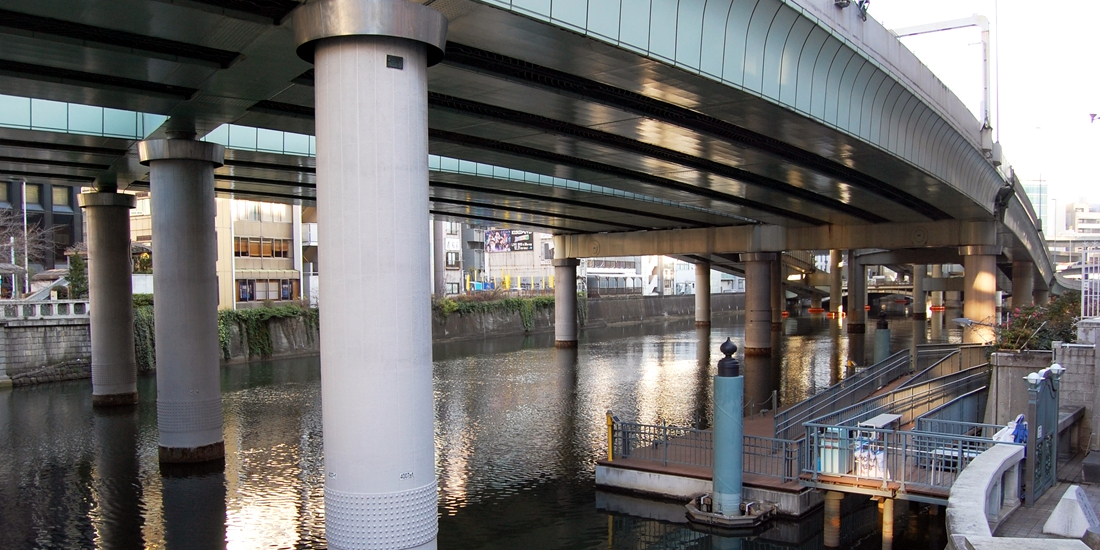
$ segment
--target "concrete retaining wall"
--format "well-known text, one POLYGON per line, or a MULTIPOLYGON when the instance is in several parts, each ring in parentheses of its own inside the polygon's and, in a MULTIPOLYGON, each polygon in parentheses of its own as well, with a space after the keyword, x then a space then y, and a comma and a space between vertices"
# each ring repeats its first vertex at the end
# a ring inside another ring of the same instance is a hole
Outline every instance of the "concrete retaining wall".
POLYGON ((0 325, 0 380, 10 379, 11 385, 22 385, 53 381, 90 377, 90 337, 87 319, 42 319, 37 320, 10 321, 0 325))
MULTIPOLYGON (((694 295, 672 296, 619 296, 588 299, 586 305, 578 307, 578 314, 582 319, 582 328, 595 328, 694 317, 694 295)), ((521 334, 525 332, 519 313, 491 313, 475 315, 464 315, 453 314, 443 319, 433 315, 433 340, 437 342, 521 334)), ((712 294, 712 314, 744 310, 744 294, 740 293, 712 294)), ((534 314, 531 333, 552 332, 554 328, 554 311, 541 311, 534 314)))
MULTIPOLYGON (((1027 414, 1028 406, 1028 385, 1024 378, 1028 374, 1049 367, 1052 363, 1052 351, 1001 351, 993 353, 989 359, 993 371, 985 422, 1002 426, 1015 419, 1018 414, 1027 414)), ((1072 385, 1064 382, 1061 386, 1063 392, 1072 385)))
MULTIPOLYGON (((307 326, 303 318, 288 318, 272 319, 268 321, 268 328, 271 336, 273 357, 315 354, 319 352, 319 335, 317 330, 307 326)), ((230 326, 230 358, 227 362, 249 361, 247 335, 242 333, 238 325, 230 326)))
POLYGON ((1083 406, 1086 410, 1079 433, 1081 442, 1086 442, 1090 450, 1100 449, 1100 440, 1096 427, 1100 425, 1100 392, 1097 387, 1097 367, 1098 359, 1095 344, 1065 344, 1054 342, 1054 361, 1066 368, 1060 384, 1060 406, 1083 406))

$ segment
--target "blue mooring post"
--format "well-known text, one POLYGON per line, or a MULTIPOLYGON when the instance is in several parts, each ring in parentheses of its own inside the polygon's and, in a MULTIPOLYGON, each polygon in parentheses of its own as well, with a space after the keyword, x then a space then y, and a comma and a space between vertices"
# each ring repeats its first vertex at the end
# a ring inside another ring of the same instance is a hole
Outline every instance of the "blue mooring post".
POLYGON ((744 378, 740 374, 739 362, 731 356, 739 349, 728 337, 719 350, 726 356, 718 362, 718 372, 714 379, 714 401, 715 405, 713 439, 714 443, 713 496, 713 512, 729 516, 741 516, 743 455, 743 408, 744 378))
POLYGON ((881 312, 877 323, 875 336, 874 363, 876 364, 884 360, 890 356, 890 330, 886 318, 886 312, 881 312))

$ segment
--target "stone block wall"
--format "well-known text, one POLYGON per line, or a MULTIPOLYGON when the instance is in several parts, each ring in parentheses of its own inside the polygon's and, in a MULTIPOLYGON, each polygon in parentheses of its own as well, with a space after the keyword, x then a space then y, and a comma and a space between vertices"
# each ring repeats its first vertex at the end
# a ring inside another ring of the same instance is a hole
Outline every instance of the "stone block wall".
POLYGON ((89 377, 91 350, 88 319, 44 319, 34 320, 11 321, 0 325, 0 375, 7 375, 13 385, 21 385, 89 377))
POLYGON ((1054 342, 1054 361, 1066 368, 1060 386, 1060 403, 1064 406, 1084 406, 1086 410, 1082 423, 1080 435, 1082 441, 1087 441, 1090 449, 1100 449, 1100 440, 1096 428, 1100 423, 1100 392, 1097 387, 1097 379, 1096 375, 1098 359, 1095 344, 1066 344, 1054 342))

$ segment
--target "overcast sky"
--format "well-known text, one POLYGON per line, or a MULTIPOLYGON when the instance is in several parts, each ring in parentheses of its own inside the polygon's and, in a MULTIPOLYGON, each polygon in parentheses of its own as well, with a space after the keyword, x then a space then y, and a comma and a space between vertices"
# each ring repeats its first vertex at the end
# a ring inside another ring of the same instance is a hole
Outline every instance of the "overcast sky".
MULTIPOLYGON (((1067 202, 1083 197, 1094 203, 1100 201, 1100 119, 1090 124, 1090 113, 1100 113, 1100 2, 1093 0, 1066 0, 1059 2, 1016 0, 873 0, 868 13, 889 29, 962 18, 981 13, 992 23, 994 62, 999 65, 999 76, 994 75, 999 94, 999 136, 1005 156, 1022 180, 1046 179, 1050 198, 1056 199, 1062 210, 1067 202)), ((982 95, 980 32, 974 27, 901 39, 974 113, 978 113, 982 95)), ((996 133, 997 112, 992 115, 996 133)))

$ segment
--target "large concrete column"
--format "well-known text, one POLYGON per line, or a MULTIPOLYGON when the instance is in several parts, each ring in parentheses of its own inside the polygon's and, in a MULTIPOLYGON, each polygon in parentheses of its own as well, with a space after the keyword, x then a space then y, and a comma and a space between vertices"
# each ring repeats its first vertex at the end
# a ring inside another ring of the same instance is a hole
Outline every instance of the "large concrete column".
POLYGON ((927 317, 927 313, 926 294, 924 288, 924 284, 927 268, 925 264, 915 264, 912 266, 913 272, 912 280, 913 284, 913 320, 924 321, 927 317))
POLYGON ((839 316, 843 302, 843 298, 842 271, 840 266, 841 260, 841 250, 834 249, 830 251, 830 273, 829 277, 830 287, 830 303, 829 312, 835 316, 839 316))
MULTIPOLYGON (((943 338, 944 314, 944 291, 932 291, 931 296, 930 334, 929 336, 932 341, 937 342, 943 338)), ((938 279, 943 279, 942 265, 932 265, 931 272, 931 277, 938 279)))
POLYGON ((1012 265, 1012 300, 1011 304, 1013 308, 1019 308, 1033 305, 1034 279, 1034 266, 1032 262, 1024 261, 1014 261, 1012 265))
POLYGON ((219 336, 217 324, 218 295, 216 274, 215 207, 213 168, 223 163, 224 149, 221 145, 185 139, 162 139, 139 142, 139 160, 150 167, 150 189, 153 225, 152 234, 157 249, 153 255, 154 286, 157 290, 154 305, 157 377, 157 405, 160 461, 164 463, 186 463, 221 459, 224 455, 219 369, 219 336))
POLYGON ((135 206, 135 196, 105 190, 101 192, 84 193, 79 196, 79 203, 85 212, 87 227, 89 302, 93 406, 137 404, 136 367, 133 326, 131 250, 129 210, 135 206))
POLYGON ((771 331, 780 331, 782 327, 782 323, 783 319, 782 315, 785 309, 785 297, 783 267, 781 254, 776 254, 776 258, 771 264, 770 274, 771 276, 770 297, 771 303, 771 331))
POLYGON ((562 348, 569 348, 576 347, 578 342, 577 311, 577 297, 576 270, 580 260, 573 258, 567 259, 553 259, 555 272, 555 347, 562 348))
POLYGON ((864 307, 866 303, 866 295, 867 279, 865 266, 859 263, 855 250, 849 250, 847 260, 848 274, 848 294, 847 333, 866 333, 866 313, 864 307))
POLYGON ((776 253, 747 253, 740 256, 745 265, 746 289, 746 325, 745 332, 746 336, 745 355, 771 355, 771 263, 776 258, 776 253))
POLYGON ((695 327, 709 327, 711 323, 711 288, 710 284, 711 276, 710 262, 700 262, 695 264, 695 276, 696 280, 695 289, 695 327))
POLYGON ((983 246, 969 246, 961 248, 960 253, 964 255, 964 279, 965 297, 963 307, 963 316, 974 323, 963 329, 963 343, 987 343, 995 341, 994 326, 996 319, 996 259, 1000 252, 999 247, 983 246))
POLYGON ((315 63, 317 198, 320 238, 321 296, 338 297, 321 307, 321 342, 326 534, 329 548, 436 548, 437 522, 430 309, 427 143, 427 67, 441 60, 448 20, 438 11, 403 0, 322 0, 297 7, 293 16, 298 55, 315 63))
POLYGON ((1033 291, 1033 304, 1038 305, 1047 305, 1050 301, 1049 294, 1049 290, 1037 289, 1033 291))
POLYGON ((811 293, 811 298, 810 307, 819 313, 822 308, 822 295, 816 291, 811 293))

